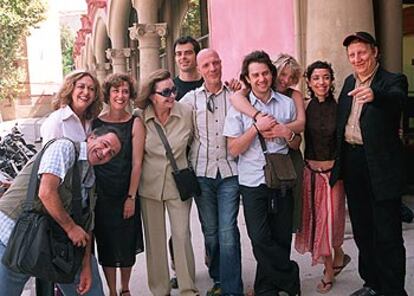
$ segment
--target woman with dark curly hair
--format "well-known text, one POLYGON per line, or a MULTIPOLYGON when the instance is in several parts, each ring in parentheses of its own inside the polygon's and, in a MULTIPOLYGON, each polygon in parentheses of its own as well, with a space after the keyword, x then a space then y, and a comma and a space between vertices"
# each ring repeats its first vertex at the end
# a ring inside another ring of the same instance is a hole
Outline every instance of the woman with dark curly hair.
POLYGON ((123 145, 119 154, 108 163, 95 167, 97 200, 95 211, 95 227, 94 231, 97 243, 98 259, 103 268, 106 280, 109 288, 110 296, 116 296, 116 269, 120 267, 121 275, 121 295, 125 296, 130 295, 129 288, 129 283, 132 267, 135 262, 136 254, 143 251, 143 241, 139 201, 136 197, 141 174, 141 168, 145 137, 145 130, 142 121, 126 111, 131 101, 136 99, 135 81, 128 74, 115 73, 106 78, 103 85, 104 102, 110 107, 93 121, 93 128, 104 126, 116 127, 121 133, 123 145))
POLYGON ((99 82, 94 75, 87 71, 74 71, 67 75, 59 91, 53 104, 55 111, 51 113, 41 126, 41 135, 44 144, 53 138, 66 137, 74 141, 82 141, 86 140, 87 136, 91 131, 91 126, 92 120, 98 116, 102 108, 102 94, 99 82))
POLYGON ((343 252, 342 248, 344 237, 345 215, 345 197, 343 183, 338 181, 334 187, 329 186, 330 171, 331 172, 336 154, 336 115, 337 103, 334 98, 334 73, 331 65, 327 62, 317 61, 308 66, 305 75, 310 98, 305 101, 306 113, 306 120, 304 136, 305 140, 305 148, 304 152, 305 164, 303 183, 302 225, 296 235, 295 246, 298 252, 303 253, 308 252, 312 253, 312 264, 322 263, 326 266, 323 277, 317 286, 317 292, 326 293, 332 289, 335 278, 350 261, 350 257, 343 252))

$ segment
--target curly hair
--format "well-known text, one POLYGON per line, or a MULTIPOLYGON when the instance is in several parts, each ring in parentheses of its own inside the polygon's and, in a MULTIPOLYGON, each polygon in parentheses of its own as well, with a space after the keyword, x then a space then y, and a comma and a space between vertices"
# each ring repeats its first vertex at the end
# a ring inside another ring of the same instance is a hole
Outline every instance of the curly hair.
MULTIPOLYGON (((329 62, 323 61, 318 60, 309 65, 306 70, 304 76, 307 80, 308 81, 310 81, 312 75, 315 69, 327 69, 330 75, 330 76, 332 83, 335 79, 334 72, 332 66, 329 62)), ((330 87, 328 97, 334 98, 333 97, 335 89, 333 82, 330 87)), ((311 98, 312 98, 316 97, 312 89, 310 87, 308 82, 307 85, 308 92, 311 98)))
POLYGON ((247 78, 249 74, 248 68, 251 63, 259 63, 266 64, 271 72, 272 76, 272 88, 275 84, 275 82, 277 75, 277 70, 275 66, 273 65, 271 60, 269 56, 266 52, 262 51, 253 51, 245 57, 242 63, 242 67, 240 76, 240 80, 248 87, 250 87, 250 83, 248 83, 247 78))
POLYGON ((131 100, 135 100, 137 95, 135 78, 134 80, 130 75, 122 73, 113 73, 105 78, 105 79, 102 86, 103 95, 103 99, 105 103, 109 104, 110 92, 111 87, 119 87, 122 83, 126 82, 128 85, 130 95, 129 99, 131 100))
POLYGON ((93 119, 97 117, 102 109, 102 93, 101 88, 99 82, 95 76, 91 73, 87 71, 82 70, 78 70, 70 73, 66 76, 62 85, 59 90, 53 103, 53 108, 56 110, 63 107, 67 106, 71 106, 73 100, 72 95, 76 82, 86 76, 90 77, 93 80, 95 89, 95 97, 93 101, 87 108, 84 115, 87 120, 93 119))
POLYGON ((154 93, 156 83, 172 77, 169 71, 164 69, 158 69, 149 74, 141 83, 139 94, 136 103, 139 108, 144 109, 149 105, 151 104, 150 95, 154 93))
POLYGON ((292 84, 294 85, 298 84, 300 78, 302 74, 302 70, 299 64, 296 60, 295 58, 290 55, 282 53, 277 58, 273 63, 277 69, 278 73, 282 72, 282 71, 285 67, 289 67, 291 69, 292 73, 292 84))

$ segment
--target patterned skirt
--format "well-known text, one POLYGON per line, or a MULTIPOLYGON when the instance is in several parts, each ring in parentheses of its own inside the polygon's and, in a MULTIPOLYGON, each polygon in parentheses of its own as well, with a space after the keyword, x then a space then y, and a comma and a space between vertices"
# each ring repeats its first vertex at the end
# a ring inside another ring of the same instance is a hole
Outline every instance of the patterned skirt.
POLYGON ((312 256, 312 265, 319 263, 324 263, 324 256, 332 256, 332 248, 339 247, 343 244, 345 224, 345 195, 342 181, 338 181, 332 189, 329 184, 330 172, 316 172, 305 166, 303 181, 302 227, 296 234, 295 245, 296 250, 302 254, 310 252, 312 256))

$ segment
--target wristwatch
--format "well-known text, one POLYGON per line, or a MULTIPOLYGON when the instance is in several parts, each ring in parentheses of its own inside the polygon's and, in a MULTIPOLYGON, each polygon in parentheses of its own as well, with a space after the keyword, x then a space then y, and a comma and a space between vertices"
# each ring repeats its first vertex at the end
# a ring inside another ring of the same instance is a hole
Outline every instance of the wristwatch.
POLYGON ((128 194, 127 197, 129 199, 135 200, 136 199, 136 195, 132 195, 128 194))

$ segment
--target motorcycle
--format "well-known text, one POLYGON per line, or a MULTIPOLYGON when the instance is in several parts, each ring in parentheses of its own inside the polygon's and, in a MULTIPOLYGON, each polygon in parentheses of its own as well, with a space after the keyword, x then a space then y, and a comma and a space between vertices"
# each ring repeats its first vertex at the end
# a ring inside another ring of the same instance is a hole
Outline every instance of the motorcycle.
POLYGON ((5 173, 13 179, 18 173, 24 166, 37 152, 35 146, 31 144, 27 144, 23 136, 23 134, 17 124, 12 128, 10 133, 1 138, 0 139, 0 172, 5 173))

